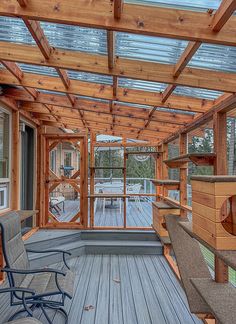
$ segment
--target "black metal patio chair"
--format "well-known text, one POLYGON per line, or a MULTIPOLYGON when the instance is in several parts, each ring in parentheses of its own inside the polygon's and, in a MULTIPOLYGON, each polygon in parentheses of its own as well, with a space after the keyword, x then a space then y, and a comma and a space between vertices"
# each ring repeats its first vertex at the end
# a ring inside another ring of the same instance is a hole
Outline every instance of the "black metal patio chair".
POLYGON ((50 324, 52 323, 47 312, 48 308, 51 309, 57 310, 64 314, 66 324, 68 321, 68 316, 63 307, 65 302, 65 298, 67 297, 71 299, 73 295, 74 275, 69 269, 65 256, 71 253, 57 249, 42 251, 26 250, 21 233, 20 218, 17 212, 10 212, 0 217, 0 223, 2 247, 6 266, 0 270, 6 273, 8 278, 10 289, 10 302, 11 306, 23 305, 23 306, 8 319, 12 321, 19 313, 26 312, 29 317, 33 317, 33 312, 36 308, 40 308, 50 324), (44 253, 61 252, 65 266, 67 271, 49 268, 37 269, 30 269, 29 261, 27 252, 44 253), (19 289, 28 289, 28 291, 23 292, 19 289), (51 298, 55 296, 57 298, 51 298))

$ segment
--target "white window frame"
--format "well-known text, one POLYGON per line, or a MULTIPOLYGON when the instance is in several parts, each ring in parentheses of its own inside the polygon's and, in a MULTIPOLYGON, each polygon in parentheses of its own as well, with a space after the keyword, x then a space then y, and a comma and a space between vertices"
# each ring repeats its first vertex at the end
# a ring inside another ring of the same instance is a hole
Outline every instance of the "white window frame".
MULTIPOLYGON (((9 134, 9 157, 8 174, 8 178, 0 178, 0 191, 4 184, 6 184, 6 196, 5 196, 3 205, 0 206, 0 212, 2 212, 9 209, 11 206, 10 207, 11 184, 11 167, 12 149, 12 131, 10 131, 9 134)), ((1 111, 9 115, 9 129, 12 130, 12 115, 11 111, 1 106, 0 107, 0 111, 1 111)))

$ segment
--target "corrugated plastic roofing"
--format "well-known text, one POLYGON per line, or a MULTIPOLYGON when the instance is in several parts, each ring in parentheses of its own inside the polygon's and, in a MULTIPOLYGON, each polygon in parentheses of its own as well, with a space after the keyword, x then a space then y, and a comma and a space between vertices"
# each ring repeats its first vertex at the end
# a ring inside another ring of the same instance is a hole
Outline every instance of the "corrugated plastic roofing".
MULTIPOLYGON (((187 45, 187 41, 120 32, 116 32, 116 55, 123 58, 155 62, 166 64, 175 64, 183 52, 187 45)), ((102 55, 107 55, 107 38, 106 31, 101 29, 89 28, 59 24, 41 22, 41 26, 51 46, 66 49, 102 55)), ((202 44, 191 60, 188 65, 195 68, 215 70, 229 72, 236 72, 236 50, 234 47, 208 44, 202 44)), ((0 17, 0 40, 31 45, 35 44, 35 42, 21 19, 5 17, 0 17)), ((127 3, 136 3, 140 4, 180 8, 185 9, 198 10, 217 9, 220 4, 221 0, 197 0, 193 1, 187 0, 126 0, 127 3)), ((166 88, 167 84, 138 80, 134 80, 123 78, 119 78, 119 87, 161 92, 166 88)), ((72 79, 105 84, 112 84, 112 76, 100 75, 90 73, 73 71, 68 71, 68 75, 72 79)), ((178 86, 175 91, 176 94, 191 96, 200 98, 213 99, 217 98, 221 93, 217 91, 212 91, 204 89, 198 89, 178 86)), ((54 68, 24 64, 20 64, 23 71, 54 76, 58 76, 54 68)))

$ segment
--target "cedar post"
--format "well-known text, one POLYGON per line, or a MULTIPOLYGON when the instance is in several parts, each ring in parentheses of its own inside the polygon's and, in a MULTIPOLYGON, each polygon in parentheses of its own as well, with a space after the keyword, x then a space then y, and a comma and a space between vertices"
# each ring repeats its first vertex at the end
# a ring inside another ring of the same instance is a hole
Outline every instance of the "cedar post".
MULTIPOLYGON (((214 175, 227 175, 227 116, 225 112, 221 113, 216 112, 213 116, 214 141, 214 151, 216 154, 216 158, 214 168, 214 175)), ((215 278, 216 282, 223 283, 228 281, 228 267, 222 260, 215 256, 215 278)))
POLYGON ((12 181, 11 204, 11 208, 14 210, 19 210, 20 206, 20 186, 19 188, 20 180, 20 132, 19 128, 20 118, 19 110, 15 111, 13 109, 12 114, 12 131, 13 129, 12 138, 12 144, 13 142, 12 149, 12 181))
MULTIPOLYGON (((180 205, 183 206, 187 205, 187 169, 186 165, 182 165, 184 166, 180 168, 180 205)), ((187 153, 187 133, 181 133, 179 137, 179 155, 182 155, 187 153)), ((180 212, 180 216, 182 217, 186 217, 187 215, 187 211, 181 208, 180 212)))
MULTIPOLYGON (((95 168, 94 170, 95 163, 94 148, 94 144, 96 141, 96 134, 92 132, 90 134, 90 195, 94 195, 95 176, 95 168)), ((92 198, 91 196, 90 201, 90 227, 93 228, 94 226, 94 202, 96 198, 92 198)))

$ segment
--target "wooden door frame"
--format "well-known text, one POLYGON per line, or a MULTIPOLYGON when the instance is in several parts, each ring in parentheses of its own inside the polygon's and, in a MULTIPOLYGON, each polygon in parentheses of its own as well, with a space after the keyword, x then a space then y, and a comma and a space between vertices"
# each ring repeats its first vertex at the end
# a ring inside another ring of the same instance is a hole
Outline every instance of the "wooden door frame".
POLYGON ((88 228, 88 204, 87 200, 88 192, 88 149, 87 136, 83 135, 71 134, 43 134, 43 147, 44 155, 40 162, 43 163, 42 171, 43 169, 43 186, 41 186, 41 190, 43 190, 42 197, 44 197, 41 207, 44 210, 40 213, 42 218, 40 221, 41 227, 46 228, 68 228, 88 228), (51 150, 49 147, 49 140, 60 141, 58 142, 68 141, 72 141, 76 140, 80 141, 80 213, 81 221, 80 225, 75 222, 59 222, 55 221, 49 223, 49 199, 48 201, 49 193, 49 184, 45 182, 48 177, 49 173, 49 154, 51 150))

